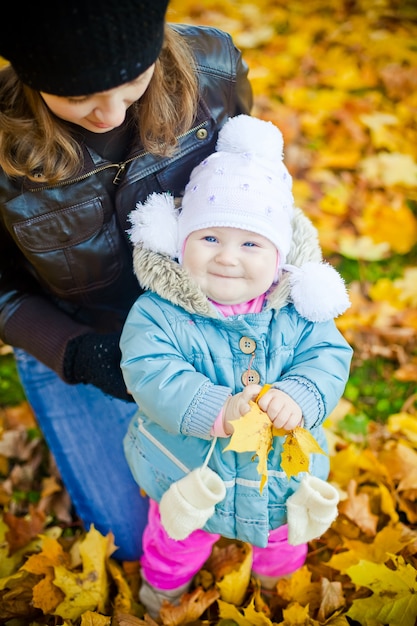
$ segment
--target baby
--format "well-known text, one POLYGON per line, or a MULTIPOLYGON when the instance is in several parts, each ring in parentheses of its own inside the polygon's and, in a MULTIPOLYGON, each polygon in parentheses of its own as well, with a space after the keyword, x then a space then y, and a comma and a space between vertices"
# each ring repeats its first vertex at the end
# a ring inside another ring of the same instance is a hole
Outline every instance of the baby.
POLYGON ((139 407, 125 440, 125 453, 135 479, 150 498, 149 520, 143 539, 141 600, 154 618, 164 598, 176 603, 210 554, 213 544, 222 536, 248 542, 253 546, 252 571, 266 589, 274 586, 278 578, 289 575, 305 563, 308 541, 324 532, 337 515, 337 493, 327 481, 329 470, 327 455, 312 455, 309 470, 289 479, 280 467, 283 437, 276 437, 268 457, 268 482, 262 491, 253 452, 238 453, 227 449, 235 421, 250 410, 249 401, 256 399, 264 384, 272 385, 257 402, 274 426, 289 431, 302 424, 327 450, 322 424, 343 393, 348 378, 352 351, 333 321, 350 305, 342 278, 330 265, 323 263, 315 229, 301 211, 293 206, 292 180, 282 160, 283 144, 281 132, 272 123, 242 115, 229 119, 220 132, 215 152, 194 169, 178 211, 171 195, 153 194, 131 214, 135 272, 145 292, 133 305, 121 336, 122 368, 127 386, 139 407))

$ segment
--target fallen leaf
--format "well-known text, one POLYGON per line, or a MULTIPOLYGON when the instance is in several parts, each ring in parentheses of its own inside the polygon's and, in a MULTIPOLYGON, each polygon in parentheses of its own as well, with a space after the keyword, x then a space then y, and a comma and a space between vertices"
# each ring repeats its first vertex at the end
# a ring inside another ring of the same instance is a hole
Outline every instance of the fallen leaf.
POLYGON ((188 624, 199 618, 209 606, 215 602, 219 597, 219 592, 216 588, 206 591, 199 587, 189 593, 185 593, 182 597, 178 606, 171 605, 168 601, 164 601, 160 610, 160 618, 165 626, 179 626, 183 624, 188 624))
POLYGON ((339 503, 339 512, 344 514, 349 518, 366 534, 371 536, 375 536, 378 521, 378 517, 371 512, 369 498, 368 494, 364 493, 356 493, 356 481, 350 480, 348 486, 348 499, 339 503))
POLYGON ((323 623, 336 611, 344 606, 345 602, 342 585, 341 581, 330 581, 325 578, 321 578, 321 602, 318 614, 317 616, 319 621, 323 623))
POLYGON ((86 611, 81 617, 81 622, 80 626, 110 626, 112 621, 111 617, 106 616, 90 611, 86 611))
POLYGON ((17 517, 5 511, 2 518, 9 528, 6 534, 6 538, 9 545, 9 554, 11 555, 18 550, 27 544, 43 530, 45 519, 45 514, 31 505, 29 515, 25 518, 17 517))
POLYGON ((66 619, 78 619, 84 612, 97 610, 105 613, 109 590, 106 563, 109 547, 112 543, 112 535, 104 537, 92 526, 80 544, 79 548, 83 566, 82 571, 73 571, 62 565, 54 566, 55 577, 54 584, 65 593, 65 599, 56 607, 54 614, 66 619))
POLYGON ((231 604, 238 606, 242 604, 247 592, 247 588, 251 577, 252 557, 252 547, 246 543, 241 543, 241 553, 243 557, 237 565, 237 566, 224 573, 221 577, 215 576, 216 587, 219 589, 221 599, 231 604))
POLYGON ((263 613, 256 610, 253 598, 247 607, 239 609, 235 606, 227 603, 221 600, 218 600, 219 610, 220 617, 224 620, 231 620, 239 626, 273 626, 273 624, 269 618, 263 613))
POLYGON ((411 565, 405 563, 403 558, 392 555, 392 559, 396 569, 389 568, 385 565, 377 564, 367 561, 361 561, 357 564, 348 568, 347 573, 356 585, 366 587, 374 593, 368 598, 354 600, 347 613, 348 616, 361 622, 374 620, 382 624, 388 624, 392 626, 414 626, 417 613, 417 584, 415 570, 411 565))

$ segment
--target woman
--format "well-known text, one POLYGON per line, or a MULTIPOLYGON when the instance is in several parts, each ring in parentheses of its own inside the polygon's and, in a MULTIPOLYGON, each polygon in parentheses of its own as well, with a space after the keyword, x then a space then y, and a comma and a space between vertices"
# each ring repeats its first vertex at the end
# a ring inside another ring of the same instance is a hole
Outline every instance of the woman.
POLYGON ((135 561, 141 554, 141 533, 146 522, 147 500, 142 498, 123 457, 122 439, 136 407, 126 390, 120 368, 119 338, 125 317, 140 292, 132 267, 132 249, 127 237, 127 213, 136 201, 144 201, 150 193, 169 191, 175 198, 181 195, 192 168, 213 150, 219 130, 229 116, 250 111, 252 97, 245 64, 228 35, 216 29, 165 24, 167 0, 82 0, 63 0, 55 5, 53 15, 47 2, 41 1, 29 7, 22 22, 19 8, 11 3, 0 28, 0 55, 11 63, 0 72, 0 338, 14 347, 22 383, 75 507, 87 530, 92 523, 103 535, 113 531, 117 547, 116 558, 135 561), (9 26, 19 23, 19 32, 9 26))

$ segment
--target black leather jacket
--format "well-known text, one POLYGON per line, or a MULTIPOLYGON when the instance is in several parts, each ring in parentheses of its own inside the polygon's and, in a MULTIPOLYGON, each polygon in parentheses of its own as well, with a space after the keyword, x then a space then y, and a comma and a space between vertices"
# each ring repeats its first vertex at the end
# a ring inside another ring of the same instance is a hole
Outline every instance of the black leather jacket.
POLYGON ((120 329, 131 306, 141 291, 133 272, 131 248, 126 232, 130 225, 126 217, 138 201, 144 201, 151 192, 169 191, 175 196, 181 195, 192 168, 214 149, 219 129, 229 116, 251 112, 252 94, 247 77, 247 68, 229 35, 210 27, 176 26, 190 42, 196 58, 200 89, 200 100, 196 124, 179 139, 180 148, 172 158, 162 158, 146 153, 138 143, 121 163, 112 163, 104 159, 87 146, 83 146, 85 157, 84 172, 75 179, 53 186, 35 184, 28 180, 12 180, 0 172, 0 336, 5 343, 25 349, 61 375, 63 357, 68 340, 89 330, 112 331, 120 329))

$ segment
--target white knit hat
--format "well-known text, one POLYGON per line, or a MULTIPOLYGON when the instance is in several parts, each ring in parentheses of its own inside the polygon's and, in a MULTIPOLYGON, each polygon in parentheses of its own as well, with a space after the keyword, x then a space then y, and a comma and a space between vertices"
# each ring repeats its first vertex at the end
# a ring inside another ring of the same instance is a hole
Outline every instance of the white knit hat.
MULTIPOLYGON (((348 294, 342 277, 329 263, 305 260, 294 264, 290 248, 296 233, 294 200, 292 193, 292 179, 283 162, 283 141, 281 131, 272 123, 242 114, 229 119, 220 130, 215 152, 193 169, 184 194, 181 211, 177 209, 173 197, 168 193, 151 193, 143 204, 139 202, 129 216, 132 227, 127 231, 133 244, 150 251, 166 255, 181 262, 183 247, 188 236, 196 230, 218 226, 240 228, 266 236, 279 250, 279 269, 290 275, 290 298, 301 316, 314 322, 323 322, 341 315, 350 305, 348 294)), ((297 246, 304 246, 298 233, 297 246)))
POLYGON ((170 199, 166 197, 166 204, 159 198, 159 194, 152 194, 148 200, 150 205, 147 213, 145 205, 140 214, 132 214, 131 219, 133 226, 130 232, 133 241, 141 241, 149 249, 167 254, 174 258, 180 258, 186 237, 194 231, 209 227, 233 227, 258 233, 274 243, 280 254, 280 264, 284 264, 291 245, 294 199, 292 193, 292 178, 283 162, 283 140, 281 132, 273 123, 243 114, 229 119, 220 131, 215 152, 201 162, 192 172, 185 190, 179 215, 169 205, 170 199), (159 213, 157 220, 153 214, 152 197, 158 205, 159 213), (166 214, 161 215, 161 208, 166 210, 166 214))
POLYGON ((280 130, 272 123, 245 115, 240 115, 229 120, 220 131, 215 153, 206 158, 193 170, 182 201, 182 210, 179 219, 179 253, 187 237, 194 231, 210 227, 233 227, 255 232, 271 240, 280 252, 280 264, 284 263, 291 245, 294 199, 292 193, 292 179, 283 162, 283 139, 280 130))

